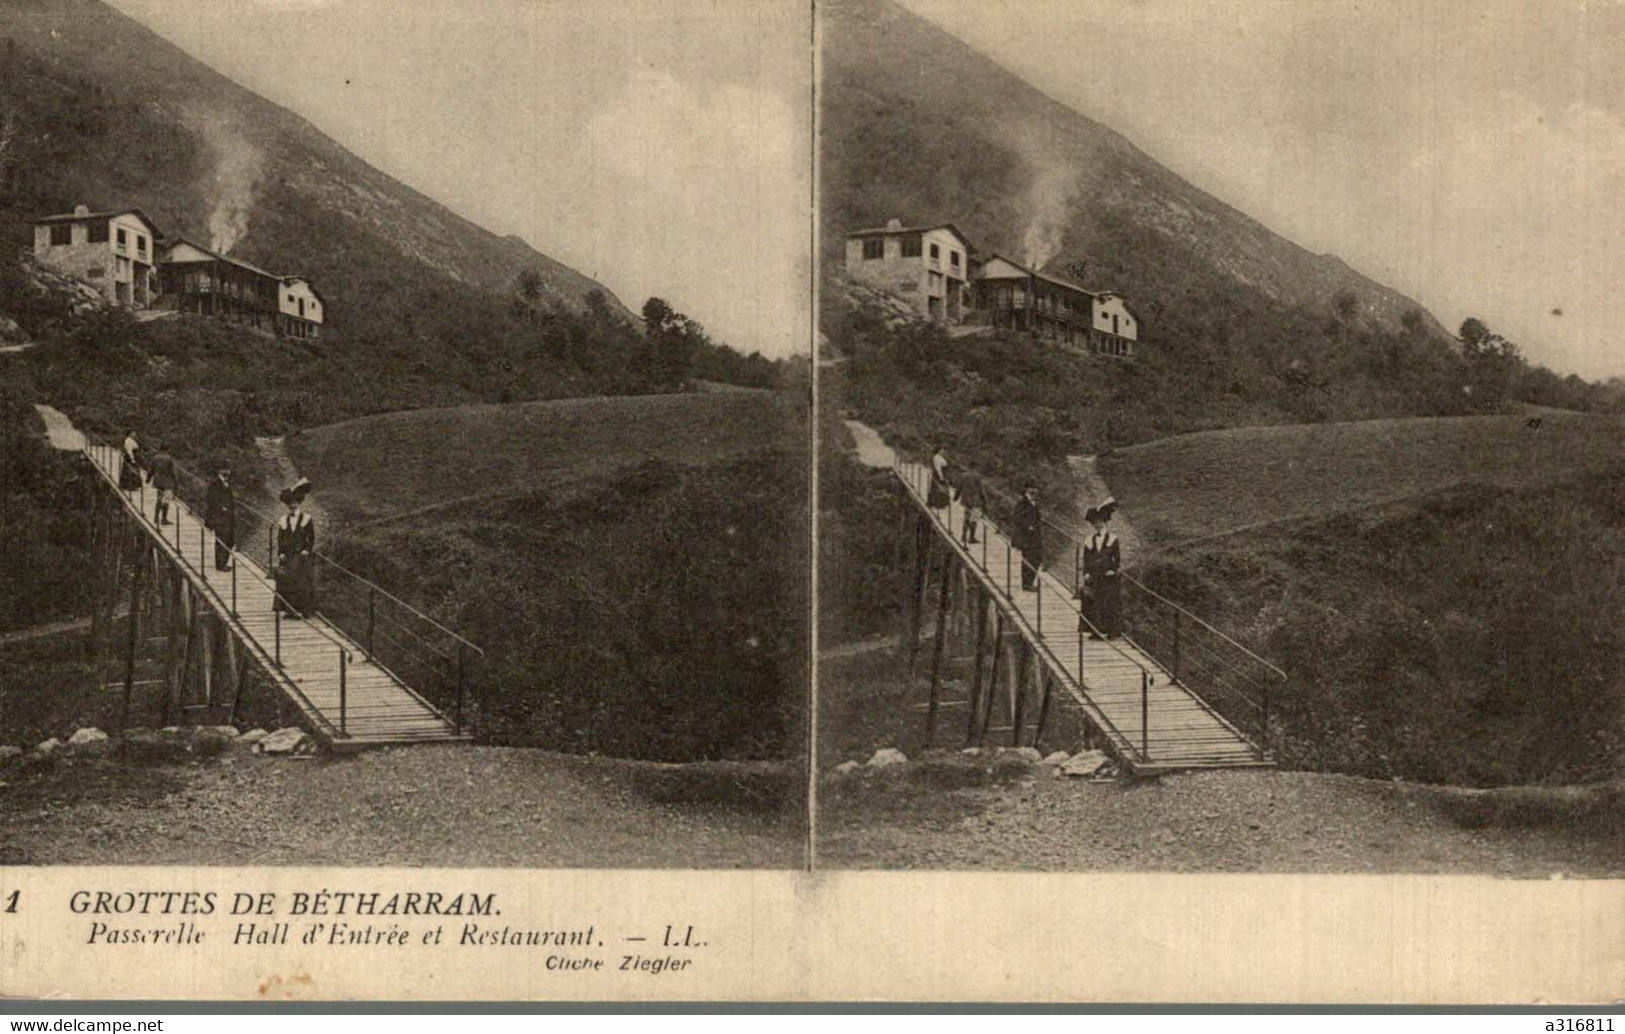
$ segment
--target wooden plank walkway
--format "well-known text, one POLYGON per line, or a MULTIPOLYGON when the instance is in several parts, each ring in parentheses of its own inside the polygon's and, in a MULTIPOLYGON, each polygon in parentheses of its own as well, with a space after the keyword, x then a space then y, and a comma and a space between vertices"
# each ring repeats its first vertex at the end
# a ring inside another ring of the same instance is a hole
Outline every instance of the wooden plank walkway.
POLYGON ((143 493, 126 493, 117 488, 122 456, 116 449, 90 445, 84 452, 105 483, 159 545, 169 562, 178 566, 237 637, 303 714, 316 735, 337 749, 421 742, 466 742, 471 738, 458 732, 452 722, 388 670, 368 658, 362 647, 322 616, 277 619, 273 609, 273 590, 268 573, 244 553, 234 553, 237 572, 215 570, 213 540, 199 517, 177 498, 170 503, 171 524, 156 524, 156 493, 149 484, 143 493), (347 656, 342 666, 343 706, 341 710, 341 649, 347 656))
POLYGON ((952 548, 1050 671, 1112 744, 1115 753, 1140 774, 1195 768, 1257 767, 1274 765, 1261 749, 1187 687, 1177 681, 1161 663, 1125 635, 1102 641, 1083 634, 1070 587, 1047 570, 1040 570, 1037 590, 1029 592, 1021 587, 1021 554, 984 513, 978 527, 979 544, 968 546, 961 542, 966 509, 956 500, 940 511, 926 504, 930 473, 927 466, 898 459, 893 469, 913 503, 927 515, 936 534, 952 548))

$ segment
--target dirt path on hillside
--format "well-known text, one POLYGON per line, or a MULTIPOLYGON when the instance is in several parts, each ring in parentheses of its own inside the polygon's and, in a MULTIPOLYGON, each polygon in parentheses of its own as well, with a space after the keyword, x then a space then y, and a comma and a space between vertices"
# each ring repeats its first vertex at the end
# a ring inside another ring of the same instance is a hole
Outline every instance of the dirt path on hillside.
MULTIPOLYGON (((1078 513, 1084 513, 1090 507, 1113 497, 1113 493, 1098 472, 1095 456, 1069 456, 1068 464, 1079 485, 1078 513)), ((1132 500, 1119 500, 1119 506, 1111 522, 1110 528, 1121 540, 1125 568, 1134 568, 1144 555, 1144 542, 1129 517, 1132 506, 1132 500)), ((1091 530, 1086 524, 1078 531, 1087 533, 1091 530)))
POLYGON ((7 767, 0 793, 7 819, 0 826, 0 864, 151 865, 333 865, 338 866, 795 868, 801 863, 801 836, 786 816, 707 803, 659 804, 635 787, 641 763, 502 747, 425 746, 370 751, 356 756, 290 760, 232 752, 215 761, 134 769, 107 758, 62 758, 41 771, 7 767))
POLYGON ((872 468, 889 470, 893 467, 895 454, 893 449, 886 445, 880 434, 872 428, 858 421, 847 419, 844 423, 853 437, 856 448, 856 458, 860 464, 872 468))
MULTIPOLYGON (((301 475, 286 452, 284 438, 255 437, 254 441, 256 449, 264 460, 270 463, 273 473, 266 479, 271 498, 260 501, 272 508, 266 511, 279 517, 286 511, 276 499, 276 493, 298 481, 301 475)), ((322 506, 320 500, 321 485, 313 485, 304 505, 320 530, 331 527, 329 515, 322 506)))
POLYGON ((53 448, 64 451, 79 451, 83 449, 86 439, 65 414, 48 405, 36 404, 35 408, 44 423, 48 442, 53 448))

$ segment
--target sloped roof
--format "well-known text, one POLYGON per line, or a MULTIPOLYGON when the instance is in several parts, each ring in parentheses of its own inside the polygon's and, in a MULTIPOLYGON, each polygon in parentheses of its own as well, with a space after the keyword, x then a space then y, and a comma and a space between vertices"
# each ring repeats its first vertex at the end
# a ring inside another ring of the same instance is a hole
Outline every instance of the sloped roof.
POLYGON ((96 219, 109 219, 124 215, 134 215, 141 219, 157 238, 161 238, 163 234, 157 225, 140 210, 133 209, 116 210, 78 214, 72 213, 47 216, 34 220, 34 225, 81 222, 96 219))
POLYGON ((184 244, 208 255, 217 260, 226 262, 240 267, 262 276, 280 281, 286 278, 267 271, 247 262, 222 255, 200 245, 194 241, 183 238, 178 238, 174 241, 169 243, 168 247, 172 248, 184 244))
POLYGON ((983 267, 995 260, 1001 260, 1030 276, 1049 282, 1075 292, 1095 297, 1109 297, 1114 296, 1114 292, 1102 292, 1092 291, 1065 279, 1035 270, 1004 255, 993 254, 983 263, 983 267))
POLYGON ((861 229, 850 231, 845 235, 849 238, 876 235, 893 235, 909 233, 923 233, 938 229, 946 229, 951 231, 962 241, 966 244, 968 250, 974 250, 974 246, 970 238, 953 223, 943 223, 928 226, 906 227, 884 227, 861 229))

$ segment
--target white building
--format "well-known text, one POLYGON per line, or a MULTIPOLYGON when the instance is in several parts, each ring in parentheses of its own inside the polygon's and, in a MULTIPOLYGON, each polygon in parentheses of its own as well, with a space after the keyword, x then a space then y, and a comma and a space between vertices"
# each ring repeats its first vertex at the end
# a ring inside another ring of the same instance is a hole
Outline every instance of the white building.
POLYGON ((931 318, 950 323, 960 323, 969 305, 968 287, 972 244, 952 223, 926 227, 905 227, 895 218, 883 228, 858 230, 847 234, 845 268, 851 279, 900 297, 931 318))
POLYGON ((979 266, 974 283, 974 303, 979 321, 1060 342, 1078 350, 1123 358, 1132 358, 1137 340, 1137 320, 1121 296, 1110 292, 1092 292, 1070 282, 1034 270, 996 254, 979 266))
POLYGON ((163 234, 140 210, 92 212, 82 204, 72 214, 47 216, 34 222, 34 255, 41 265, 85 281, 98 288, 109 301, 132 308, 150 308, 158 291, 155 279, 157 242, 163 234))

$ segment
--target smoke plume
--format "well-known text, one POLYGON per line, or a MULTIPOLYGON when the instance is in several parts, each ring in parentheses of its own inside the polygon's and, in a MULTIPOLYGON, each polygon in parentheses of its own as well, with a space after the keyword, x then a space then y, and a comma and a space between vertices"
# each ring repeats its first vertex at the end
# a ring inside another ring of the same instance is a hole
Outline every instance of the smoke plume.
POLYGON ((210 170, 205 175, 205 200, 209 208, 208 227, 210 249, 220 254, 228 254, 246 232, 252 210, 255 190, 261 175, 263 163, 260 151, 248 141, 232 118, 223 114, 194 107, 185 112, 186 122, 202 139, 210 161, 210 170))
POLYGON ((1030 125, 1017 134, 1014 143, 1031 170, 1032 178, 1022 202, 1029 216, 1022 238, 1023 263, 1033 269, 1041 269, 1060 252, 1068 219, 1068 209, 1079 193, 1078 169, 1041 127, 1030 125))

